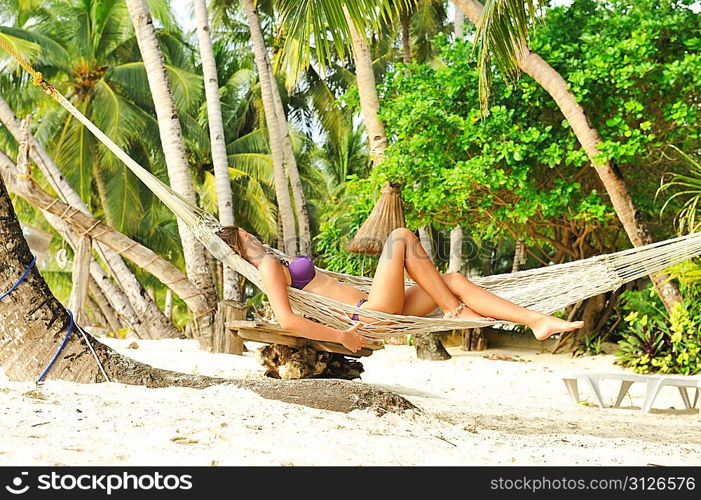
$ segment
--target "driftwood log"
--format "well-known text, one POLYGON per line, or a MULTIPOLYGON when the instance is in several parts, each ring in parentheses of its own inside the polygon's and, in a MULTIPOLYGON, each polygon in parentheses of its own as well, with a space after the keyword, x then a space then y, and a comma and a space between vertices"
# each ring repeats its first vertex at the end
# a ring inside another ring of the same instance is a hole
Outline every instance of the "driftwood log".
POLYGON ((270 344, 259 349, 259 358, 262 364, 266 369, 265 375, 272 378, 288 380, 307 378, 337 378, 349 380, 359 378, 364 369, 361 363, 357 360, 339 353, 318 351, 310 346, 304 346, 300 348, 294 348, 286 345, 276 344, 270 344))

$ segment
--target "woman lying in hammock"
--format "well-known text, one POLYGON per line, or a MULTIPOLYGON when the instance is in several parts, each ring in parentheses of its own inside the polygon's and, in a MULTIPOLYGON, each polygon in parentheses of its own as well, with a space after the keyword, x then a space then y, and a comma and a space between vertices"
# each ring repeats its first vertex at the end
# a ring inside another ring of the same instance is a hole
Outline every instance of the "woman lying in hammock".
MULTIPOLYGON (((464 275, 454 272, 440 275, 417 238, 408 228, 398 228, 391 232, 384 244, 370 290, 367 294, 324 273, 316 270, 311 260, 305 256, 298 256, 290 262, 279 260, 268 252, 260 240, 241 228, 228 226, 221 229, 218 234, 235 252, 258 269, 275 316, 281 327, 295 334, 317 340, 336 342, 355 352, 365 344, 365 339, 356 331, 360 322, 345 330, 341 330, 317 323, 296 314, 292 311, 286 286, 290 286, 363 308, 394 314, 426 316, 439 306, 447 318, 461 318, 473 320, 502 320, 523 324, 531 328, 536 338, 542 340, 558 332, 569 331, 583 327, 583 321, 570 322, 521 307, 499 297, 472 283, 464 275), (404 269, 417 284, 404 290, 404 269)), ((375 319, 355 314, 351 317, 355 321, 371 322, 375 319)))

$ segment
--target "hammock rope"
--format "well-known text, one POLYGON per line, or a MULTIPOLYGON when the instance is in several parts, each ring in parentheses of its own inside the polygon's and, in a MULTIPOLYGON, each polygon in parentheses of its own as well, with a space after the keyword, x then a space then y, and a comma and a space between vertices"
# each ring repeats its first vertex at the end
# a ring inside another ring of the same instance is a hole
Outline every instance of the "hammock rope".
MULTIPOLYGON (((584 299, 619 288, 622 284, 661 270, 671 265, 701 254, 701 233, 695 233, 614 253, 542 268, 477 278, 471 281, 499 296, 524 307, 548 314, 584 299)), ((0 37, 0 44, 32 75, 34 84, 39 86, 87 128, 114 154, 182 221, 213 256, 244 276, 265 293, 264 287, 257 268, 234 253, 232 249, 215 234, 221 227, 218 220, 206 211, 190 203, 140 165, 79 111, 38 72, 0 37)), ((346 329, 354 312, 375 320, 361 325, 358 331, 367 337, 380 338, 509 323, 502 321, 479 321, 459 319, 444 319, 439 308, 425 317, 396 315, 349 305, 327 297, 288 287, 291 309, 296 313, 336 328, 346 329)), ((316 269, 367 293, 372 283, 372 279, 318 269, 316 269)), ((290 257, 271 247, 271 252, 278 257, 290 257)), ((414 285, 413 280, 405 280, 405 287, 414 285)))

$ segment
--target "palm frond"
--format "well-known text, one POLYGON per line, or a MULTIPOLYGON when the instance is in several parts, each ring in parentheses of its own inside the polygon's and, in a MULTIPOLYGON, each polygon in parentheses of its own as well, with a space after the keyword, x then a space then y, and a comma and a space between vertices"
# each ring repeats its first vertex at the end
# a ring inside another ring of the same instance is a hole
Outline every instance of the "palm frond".
POLYGON ((540 8, 546 4, 545 0, 486 0, 481 16, 476 26, 475 43, 475 48, 478 52, 479 84, 480 98, 483 112, 487 111, 493 69, 492 60, 506 77, 513 80, 518 78, 520 72, 518 62, 518 58, 524 46, 529 42, 529 28, 536 19, 540 8))

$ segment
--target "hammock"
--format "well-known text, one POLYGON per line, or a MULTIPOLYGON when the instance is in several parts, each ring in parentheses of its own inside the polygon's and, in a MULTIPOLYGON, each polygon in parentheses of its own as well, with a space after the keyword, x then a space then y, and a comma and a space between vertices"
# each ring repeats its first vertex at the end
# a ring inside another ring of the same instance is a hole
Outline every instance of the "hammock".
MULTIPOLYGON (((614 253, 547 267, 473 279, 474 283, 516 304, 542 313, 549 314, 587 298, 616 289, 625 283, 661 270, 668 266, 701 254, 701 232, 614 253)), ((213 256, 247 278, 265 293, 258 271, 254 266, 237 255, 216 233, 222 226, 211 214, 190 203, 136 162, 87 118, 0 38, 0 44, 34 77, 34 82, 84 125, 111 151, 190 229, 193 234, 213 256)), ((444 319, 439 308, 423 317, 391 314, 357 307, 302 290, 287 287, 293 312, 342 330, 349 326, 351 314, 357 313, 376 321, 361 324, 358 331, 368 337, 381 338, 510 323, 503 321, 479 321, 459 319, 444 319)), ((373 279, 316 269, 367 293, 373 279)), ((275 249, 270 249, 277 257, 290 257, 275 249)), ((411 280, 405 280, 406 287, 416 284, 411 280)))

